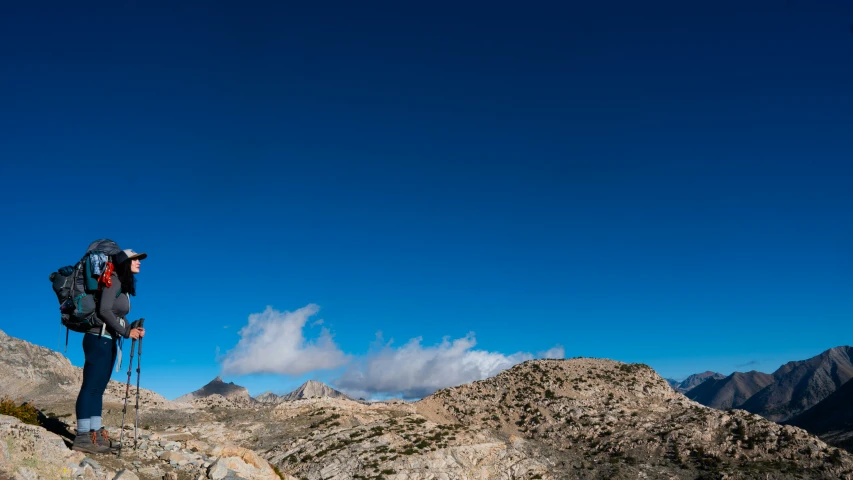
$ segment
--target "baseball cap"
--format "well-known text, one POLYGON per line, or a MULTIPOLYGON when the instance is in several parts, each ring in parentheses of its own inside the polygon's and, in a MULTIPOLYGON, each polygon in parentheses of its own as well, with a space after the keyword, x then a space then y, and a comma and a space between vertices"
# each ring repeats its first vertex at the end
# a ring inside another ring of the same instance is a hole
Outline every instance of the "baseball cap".
POLYGON ((142 260, 147 257, 147 253, 138 253, 130 249, 125 249, 120 252, 116 257, 117 263, 121 263, 127 260, 136 259, 142 260))

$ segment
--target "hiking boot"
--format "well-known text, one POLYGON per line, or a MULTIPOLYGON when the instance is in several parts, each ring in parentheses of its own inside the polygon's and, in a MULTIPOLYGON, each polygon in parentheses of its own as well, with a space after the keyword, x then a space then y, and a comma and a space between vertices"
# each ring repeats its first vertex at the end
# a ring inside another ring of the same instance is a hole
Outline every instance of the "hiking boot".
POLYGON ((108 432, 105 428, 101 427, 97 432, 97 441, 99 445, 109 447, 112 451, 116 451, 122 448, 121 443, 117 440, 111 439, 108 432))
POLYGON ((111 449, 107 446, 98 444, 97 439, 97 434, 93 429, 88 432, 78 432, 74 439, 72 446, 72 450, 78 451, 91 454, 102 454, 111 452, 111 449))

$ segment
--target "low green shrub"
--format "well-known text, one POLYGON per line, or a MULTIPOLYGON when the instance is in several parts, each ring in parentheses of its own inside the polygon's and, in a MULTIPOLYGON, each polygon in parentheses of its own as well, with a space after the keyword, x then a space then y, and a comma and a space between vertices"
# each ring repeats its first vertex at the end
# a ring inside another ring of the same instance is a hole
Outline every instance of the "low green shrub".
POLYGON ((25 402, 19 403, 11 398, 7 395, 4 395, 0 400, 0 414, 12 416, 27 424, 35 425, 39 425, 38 416, 38 410, 30 404, 25 402))

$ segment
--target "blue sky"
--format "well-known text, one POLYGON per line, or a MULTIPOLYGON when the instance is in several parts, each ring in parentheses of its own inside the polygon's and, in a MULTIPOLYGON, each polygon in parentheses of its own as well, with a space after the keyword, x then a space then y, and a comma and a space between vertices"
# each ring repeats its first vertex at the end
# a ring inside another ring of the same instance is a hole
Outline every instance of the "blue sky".
MULTIPOLYGON (((851 341, 853 305, 853 3, 840 1, 672 2, 475 3, 404 6, 400 2, 292 7, 273 2, 137 3, 6 5, 0 6, 0 201, 5 205, 1 286, 7 299, 0 329, 36 344, 58 348, 58 312, 46 275, 80 258, 90 241, 104 237, 147 254, 130 318, 147 318, 142 384, 171 399, 198 388, 219 374, 258 393, 286 392, 308 379, 319 379, 356 395, 416 397, 437 388, 494 373, 518 361, 539 356, 593 356, 649 364, 665 377, 679 378, 698 371, 773 370, 786 361, 803 359, 851 341)), ((83 365, 79 336, 73 333, 67 354, 75 365, 83 365)))

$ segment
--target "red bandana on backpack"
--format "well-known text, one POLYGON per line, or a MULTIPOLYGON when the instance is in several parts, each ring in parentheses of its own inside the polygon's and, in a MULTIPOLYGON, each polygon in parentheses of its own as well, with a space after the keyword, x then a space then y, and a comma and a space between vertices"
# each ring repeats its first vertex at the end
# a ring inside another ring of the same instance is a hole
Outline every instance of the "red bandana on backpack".
POLYGON ((111 287, 112 283, 111 276, 114 270, 114 266, 112 262, 107 262, 105 266, 102 274, 99 279, 99 283, 101 283, 107 288, 111 287))

